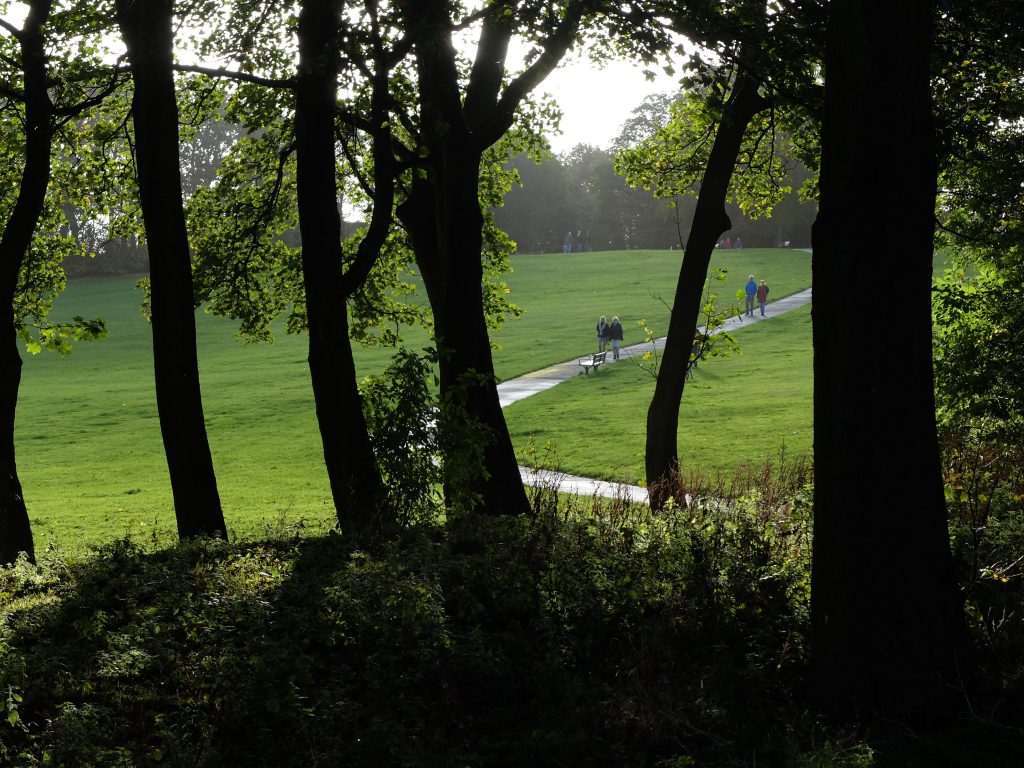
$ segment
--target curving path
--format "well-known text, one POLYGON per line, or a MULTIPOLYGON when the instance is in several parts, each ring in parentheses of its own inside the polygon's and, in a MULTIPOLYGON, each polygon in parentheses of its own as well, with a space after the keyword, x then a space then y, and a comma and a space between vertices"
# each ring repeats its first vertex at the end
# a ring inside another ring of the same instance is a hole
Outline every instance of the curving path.
MULTIPOLYGON (((592 479, 525 467, 519 467, 524 484, 557 487, 559 491, 582 496, 624 497, 639 502, 647 502, 647 491, 642 487, 592 479)), ((502 408, 539 392, 549 389, 566 380, 580 374, 580 366, 576 358, 498 384, 498 392, 502 408)), ((756 313, 753 318, 738 316, 731 317, 724 325, 722 329, 734 330, 763 321, 805 305, 811 303, 811 288, 768 303, 765 318, 756 313)), ((623 347, 618 361, 609 358, 605 365, 611 365, 636 355, 641 355, 650 350, 650 343, 641 343, 623 347)), ((665 337, 653 341, 656 350, 664 349, 665 337)))

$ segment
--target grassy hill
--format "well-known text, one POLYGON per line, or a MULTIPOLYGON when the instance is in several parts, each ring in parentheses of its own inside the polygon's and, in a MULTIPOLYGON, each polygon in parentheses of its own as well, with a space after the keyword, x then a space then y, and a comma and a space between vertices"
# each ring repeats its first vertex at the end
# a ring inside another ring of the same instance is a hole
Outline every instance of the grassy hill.
MULTIPOLYGON (((809 454, 812 446, 812 362, 810 306, 805 307, 736 332, 741 354, 702 362, 686 386, 680 420, 680 450, 683 468, 730 475, 743 464, 756 468, 767 458, 777 460, 783 448, 790 457, 809 454)), ((527 464, 533 449, 544 449, 554 467, 570 474, 635 483, 643 481, 646 415, 656 382, 650 373, 633 364, 622 362, 601 368, 595 375, 578 376, 552 389, 518 402, 506 409, 506 417, 513 440, 527 464)))
MULTIPOLYGON (((45 353, 26 359, 17 427, 19 467, 38 545, 54 542, 75 546, 129 534, 172 540, 173 516, 153 392, 150 331, 137 309, 142 297, 132 280, 91 280, 72 284, 55 311, 59 316, 103 316, 111 331, 104 341, 81 345, 66 359, 45 353)), ((305 337, 279 336, 274 344, 244 345, 235 339, 233 321, 198 314, 199 351, 208 429, 228 526, 239 533, 285 522, 323 527, 333 519, 308 380, 305 337)), ((621 316, 629 343, 642 340, 635 321, 644 317, 658 333, 664 331, 681 255, 669 250, 515 257, 508 281, 511 297, 526 313, 495 333, 495 365, 500 378, 509 378, 593 349, 593 327, 600 314, 621 316)), ((718 284, 724 297, 735 293, 750 272, 767 279, 777 297, 809 285, 810 257, 805 251, 751 250, 717 252, 714 264, 731 269, 729 281, 718 284)), ((382 371, 389 357, 385 350, 358 350, 356 360, 363 375, 382 371)), ((604 468, 637 463, 635 444, 621 458, 622 443, 611 439, 604 446, 613 453, 599 463, 604 468)), ((642 422, 645 407, 638 389, 636 403, 616 408, 623 421, 642 422)), ((427 344, 425 332, 412 330, 407 342, 415 348, 427 344)), ((624 368, 607 372, 620 378, 624 368)), ((620 389, 635 388, 625 380, 620 389)))

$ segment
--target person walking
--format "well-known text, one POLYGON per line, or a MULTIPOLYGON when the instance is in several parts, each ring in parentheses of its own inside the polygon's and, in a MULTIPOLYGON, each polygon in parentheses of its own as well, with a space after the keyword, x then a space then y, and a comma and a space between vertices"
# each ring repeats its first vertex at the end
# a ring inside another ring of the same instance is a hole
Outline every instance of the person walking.
POLYGON ((574 241, 572 232, 570 230, 565 236, 563 243, 563 253, 571 253, 573 249, 573 245, 574 241))
POLYGON ((765 309, 769 290, 765 280, 761 280, 756 292, 757 301, 758 301, 760 309, 760 314, 763 318, 765 315, 765 309))
POLYGON ((607 342, 609 325, 606 320, 606 316, 601 315, 596 327, 598 348, 598 352, 605 352, 607 342))
POLYGON ((618 359, 620 344, 623 340, 623 330, 618 317, 614 316, 608 329, 607 333, 607 337, 610 341, 613 354, 613 359, 618 359))
POLYGON ((758 289, 757 284, 753 275, 750 275, 745 287, 745 315, 751 317, 754 315, 754 304, 758 289))

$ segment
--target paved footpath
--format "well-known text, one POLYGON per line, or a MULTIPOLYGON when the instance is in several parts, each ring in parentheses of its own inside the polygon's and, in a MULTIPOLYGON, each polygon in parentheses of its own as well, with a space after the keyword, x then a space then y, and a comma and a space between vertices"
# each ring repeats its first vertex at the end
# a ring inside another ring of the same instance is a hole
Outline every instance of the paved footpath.
MULTIPOLYGON (((609 482, 524 467, 519 467, 524 484, 535 485, 557 485, 560 491, 587 497, 595 495, 610 497, 623 496, 639 502, 647 502, 647 491, 642 487, 609 482)), ((582 375, 577 357, 499 384, 498 389, 501 408, 550 388, 576 375, 582 375)), ((790 311, 811 302, 811 288, 767 304, 764 318, 756 309, 754 317, 735 316, 728 319, 722 328, 734 331, 790 311)), ((609 356, 605 365, 611 365, 652 350, 652 343, 641 343, 621 348, 619 361, 609 356)), ((664 348, 665 337, 653 341, 653 348, 659 351, 664 348)), ((592 375, 600 375, 598 370, 592 375)))

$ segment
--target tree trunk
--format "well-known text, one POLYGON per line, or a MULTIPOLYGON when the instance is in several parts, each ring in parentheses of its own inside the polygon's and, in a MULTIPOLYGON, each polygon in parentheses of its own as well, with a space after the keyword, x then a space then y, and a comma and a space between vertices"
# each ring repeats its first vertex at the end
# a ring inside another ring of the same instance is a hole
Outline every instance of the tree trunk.
POLYGON ((702 180, 693 219, 685 247, 665 346, 660 363, 655 390, 647 415, 645 464, 651 507, 659 510, 673 493, 673 481, 679 469, 677 446, 679 413, 691 351, 712 252, 719 237, 732 226, 724 205, 732 174, 747 126, 756 114, 768 105, 758 93, 759 80, 740 68, 731 96, 725 106, 702 180))
POLYGON ((366 530, 377 527, 384 502, 384 487, 372 448, 356 382, 356 373, 349 336, 346 297, 342 284, 341 222, 336 189, 334 122, 336 106, 336 72, 339 5, 335 0, 305 0, 301 5, 298 28, 300 57, 296 94, 297 191, 309 338, 309 364, 318 420, 338 520, 343 529, 366 530))
POLYGON ((842 719, 875 714, 888 718, 915 719, 940 713, 949 702, 949 686, 955 686, 963 620, 952 571, 935 424, 932 371, 931 290, 936 166, 929 86, 931 3, 920 0, 881 6, 850 0, 836 0, 831 7, 822 147, 820 208, 813 230, 814 445, 815 449, 814 536, 812 587, 812 685, 818 704, 842 719), (884 340, 872 330, 888 320, 899 324, 884 340))
POLYGON ((53 106, 48 95, 45 41, 41 30, 48 20, 52 9, 52 0, 35 0, 30 3, 23 30, 19 36, 24 76, 25 104, 25 161, 17 200, 0 238, 0 304, 3 308, 1 329, 5 340, 0 345, 0 563, 12 563, 22 551, 34 561, 34 542, 16 464, 14 435, 16 411, 21 378, 22 361, 18 347, 17 327, 13 307, 22 266, 43 209, 50 176, 53 106))
MULTIPOLYGON (((491 140, 475 136, 461 104, 454 53, 450 40, 447 10, 443 3, 429 2, 422 8, 417 50, 422 116, 426 142, 429 148, 428 183, 415 190, 420 197, 407 202, 401 216, 411 232, 417 259, 432 304, 439 355, 441 396, 444 418, 470 421, 463 426, 471 430, 478 424, 483 434, 483 466, 456 466, 456 462, 473 460, 469 455, 445 457, 459 476, 459 481, 478 493, 480 511, 497 514, 526 512, 529 508, 507 426, 500 407, 483 304, 482 230, 483 218, 479 201, 480 158, 491 140)), ((490 108, 502 78, 483 66, 475 67, 466 102, 479 104, 488 100, 479 89, 490 90, 490 108)), ((446 497, 455 498, 455 472, 446 477, 446 497)), ((500 65, 504 56, 500 41, 493 43, 500 65)), ((470 106, 467 111, 490 114, 487 108, 470 106)), ((488 120, 476 115, 475 121, 483 126, 488 120)))
POLYGON ((439 223, 438 232, 442 304, 438 341, 440 352, 440 387, 443 401, 452 397, 484 431, 484 465, 475 486, 480 492, 481 510, 493 514, 519 514, 529 508, 511 439, 500 405, 483 305, 481 252, 483 219, 479 204, 478 191, 480 156, 464 152, 454 147, 448 147, 438 181, 442 193, 436 197, 435 217, 439 223))
POLYGON ((202 535, 227 537, 204 420, 198 368, 191 261, 183 209, 179 162, 178 117, 172 68, 173 33, 172 28, 173 0, 116 0, 117 19, 128 51, 135 86, 132 105, 140 202, 144 219, 150 263, 151 305, 157 406, 173 494, 179 537, 188 538, 202 535))

